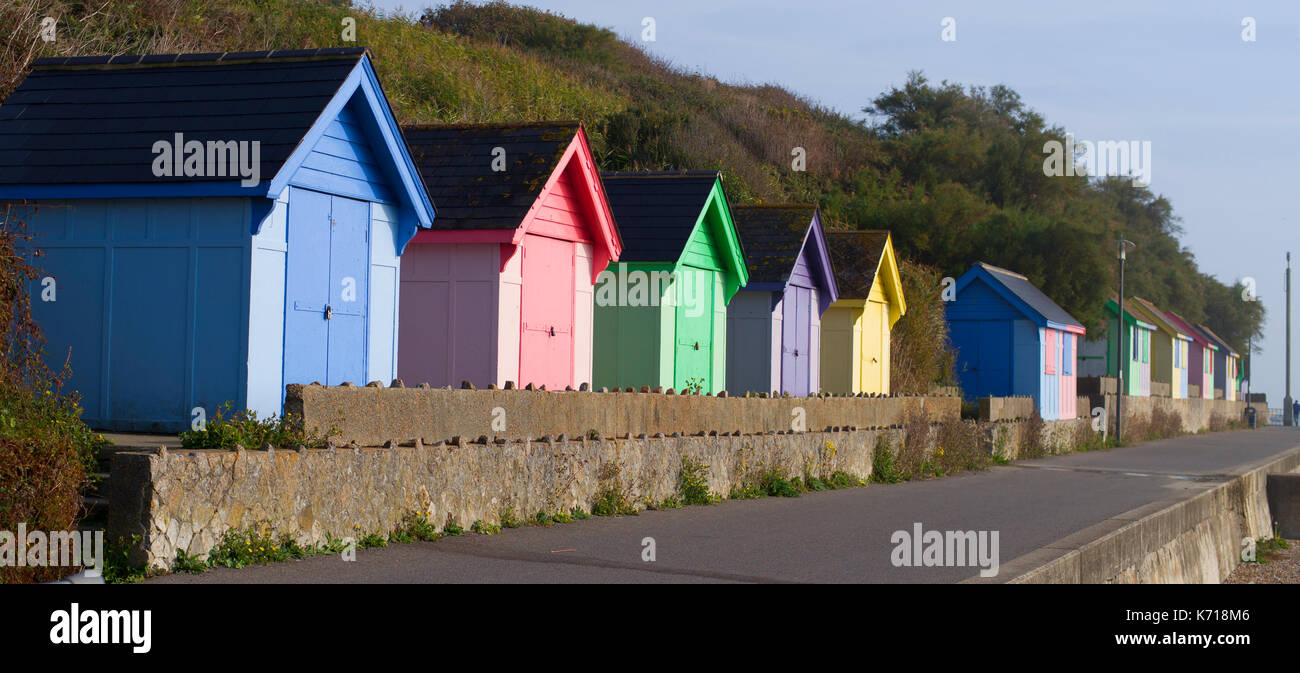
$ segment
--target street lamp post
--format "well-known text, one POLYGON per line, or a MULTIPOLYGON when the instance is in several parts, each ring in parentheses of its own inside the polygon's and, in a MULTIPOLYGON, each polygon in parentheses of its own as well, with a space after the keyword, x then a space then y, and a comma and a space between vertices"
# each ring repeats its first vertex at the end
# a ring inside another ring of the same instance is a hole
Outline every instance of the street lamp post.
POLYGON ((1291 391, 1291 267, 1291 255, 1288 251, 1286 255, 1287 264, 1285 274, 1285 284, 1284 291, 1286 307, 1285 378, 1286 392, 1284 399, 1283 420, 1285 426, 1294 426, 1296 421, 1293 414, 1291 391))
POLYGON ((1132 250, 1136 247, 1134 243, 1121 237, 1118 242, 1119 278, 1119 288, 1117 322, 1118 334, 1116 363, 1117 367, 1116 422, 1116 445, 1122 443, 1122 413, 1124 390, 1124 371, 1126 363, 1124 359, 1126 351, 1124 342, 1127 331, 1124 320, 1124 269, 1127 252, 1132 250))

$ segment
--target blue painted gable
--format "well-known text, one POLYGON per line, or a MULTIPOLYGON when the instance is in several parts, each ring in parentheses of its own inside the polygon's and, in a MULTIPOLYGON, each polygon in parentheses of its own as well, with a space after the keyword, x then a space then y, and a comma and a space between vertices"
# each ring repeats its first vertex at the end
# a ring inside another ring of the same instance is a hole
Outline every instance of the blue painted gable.
POLYGON ((90 425, 118 430, 181 431, 228 403, 266 415, 281 412, 285 383, 386 381, 396 376, 399 253, 418 227, 430 225, 434 211, 363 49, 268 53, 97 58, 42 62, 0 109, 0 201, 21 201, 15 212, 31 232, 41 274, 32 282, 33 314, 45 333, 50 364, 57 369, 68 362, 90 425), (158 179, 150 173, 150 144, 183 131, 187 141, 263 142, 261 182, 242 186, 238 174, 158 179), (54 151, 67 144, 80 148, 74 153, 54 151), (41 298, 48 286, 58 294, 41 298))

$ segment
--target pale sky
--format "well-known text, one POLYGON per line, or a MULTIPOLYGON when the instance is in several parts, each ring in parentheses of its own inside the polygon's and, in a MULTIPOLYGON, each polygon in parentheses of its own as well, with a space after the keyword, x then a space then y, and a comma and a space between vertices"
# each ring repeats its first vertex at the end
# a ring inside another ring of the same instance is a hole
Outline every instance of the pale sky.
MULTIPOLYGON (((1201 270, 1227 283, 1252 276, 1268 313, 1263 348, 1253 362, 1254 392, 1268 392, 1270 407, 1280 407, 1284 386, 1284 330, 1283 273, 1287 249, 1300 253, 1296 231, 1300 216, 1289 213, 1298 190, 1291 169, 1300 139, 1297 128, 1300 93, 1293 76, 1300 61, 1300 3, 1094 0, 1070 4, 1014 0, 991 2, 912 0, 897 2, 862 0, 554 0, 523 3, 610 29, 678 65, 736 83, 775 83, 855 118, 877 94, 905 82, 908 71, 921 70, 932 82, 947 80, 964 85, 1007 85, 1019 93, 1026 104, 1080 139, 1152 142, 1152 191, 1167 197, 1182 220, 1184 245, 1195 255, 1201 270), (656 42, 641 44, 642 18, 656 19, 656 42), (957 40, 948 43, 940 39, 944 17, 955 20, 957 40), (1243 17, 1255 19, 1255 42, 1243 41, 1243 17)), ((432 2, 372 1, 379 8, 417 11, 432 2)), ((1141 249, 1129 254, 1129 265, 1142 264, 1141 249)))

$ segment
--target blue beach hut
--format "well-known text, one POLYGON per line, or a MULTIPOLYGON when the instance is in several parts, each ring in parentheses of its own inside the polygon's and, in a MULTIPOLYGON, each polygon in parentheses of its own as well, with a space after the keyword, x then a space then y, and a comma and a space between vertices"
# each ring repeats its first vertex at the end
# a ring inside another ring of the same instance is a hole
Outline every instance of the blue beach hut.
POLYGON ((281 412, 285 384, 385 381, 396 376, 399 254, 418 228, 430 226, 434 212, 364 47, 291 51, 41 59, 0 109, 0 200, 10 205, 10 218, 24 221, 42 255, 33 260, 43 273, 32 287, 33 314, 46 335, 48 359, 57 366, 71 363, 71 386, 82 394, 85 421, 98 428, 143 431, 181 431, 227 402, 265 414, 281 412))
POLYGON ((1074 418, 1077 411, 1077 374, 1075 367, 1078 340, 1086 333, 1084 327, 1021 274, 980 262, 976 264, 955 283, 956 300, 945 305, 951 340, 957 354, 956 368, 963 393, 967 398, 1020 395, 1032 396, 1043 420, 1074 418))

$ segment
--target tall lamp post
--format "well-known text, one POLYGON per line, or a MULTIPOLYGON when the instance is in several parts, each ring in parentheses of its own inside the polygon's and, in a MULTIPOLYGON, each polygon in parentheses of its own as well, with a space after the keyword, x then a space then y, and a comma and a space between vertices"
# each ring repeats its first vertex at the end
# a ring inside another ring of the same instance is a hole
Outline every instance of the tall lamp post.
POLYGON ((1293 415, 1291 391, 1291 267, 1291 254, 1287 252, 1286 257, 1287 263, 1285 275, 1285 285, 1284 290, 1286 306, 1286 318, 1285 371, 1286 394, 1284 398, 1283 420, 1285 426, 1294 426, 1296 420, 1293 415))
POLYGON ((1117 341, 1117 356, 1115 361, 1117 366, 1116 425, 1116 444, 1122 443, 1122 402, 1124 394, 1125 344, 1125 338, 1127 331, 1124 320, 1124 269, 1127 253, 1137 247, 1134 243, 1121 237, 1118 242, 1119 278, 1119 287, 1117 325, 1119 333, 1117 341))

